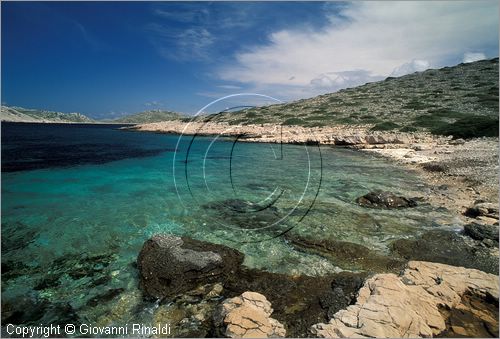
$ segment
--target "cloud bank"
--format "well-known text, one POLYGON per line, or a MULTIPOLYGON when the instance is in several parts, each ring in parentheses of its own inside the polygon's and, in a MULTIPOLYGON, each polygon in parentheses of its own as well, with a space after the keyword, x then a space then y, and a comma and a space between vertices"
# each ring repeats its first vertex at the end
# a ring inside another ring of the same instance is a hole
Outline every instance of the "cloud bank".
POLYGON ((396 76, 457 63, 462 60, 467 62, 481 58, 498 56, 498 1, 481 1, 387 2, 355 2, 340 6, 333 5, 327 14, 330 22, 320 30, 306 29, 288 29, 270 33, 266 44, 250 46, 236 54, 233 63, 220 66, 215 73, 218 79, 244 84, 248 87, 287 99, 292 99, 320 94, 381 79, 391 75, 396 76), (478 51, 473 54, 466 51, 478 51))

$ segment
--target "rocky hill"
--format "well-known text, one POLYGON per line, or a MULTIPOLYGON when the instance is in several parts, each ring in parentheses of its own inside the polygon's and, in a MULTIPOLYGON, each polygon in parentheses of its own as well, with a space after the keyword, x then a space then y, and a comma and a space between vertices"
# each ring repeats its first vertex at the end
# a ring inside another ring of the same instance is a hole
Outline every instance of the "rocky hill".
POLYGON ((169 111, 152 110, 125 116, 115 119, 94 120, 80 113, 65 113, 42 110, 34 109, 28 109, 20 107, 14 107, 2 106, 0 118, 1 121, 16 122, 31 122, 54 123, 105 123, 128 124, 135 124, 150 123, 174 120, 180 120, 186 117, 181 114, 169 111))
POLYGON ((223 112, 209 117, 212 122, 226 122, 230 124, 261 124, 268 123, 290 125, 298 125, 308 127, 337 125, 341 124, 370 126, 373 130, 410 132, 419 131, 429 131, 434 134, 451 135, 456 137, 487 136, 498 135, 499 96, 499 59, 495 58, 438 69, 432 69, 396 78, 390 77, 382 81, 367 84, 357 87, 294 102, 242 110, 237 112, 223 112))
POLYGON ((28 109, 20 107, 10 107, 1 105, 0 121, 19 122, 36 122, 69 123, 89 123, 96 122, 92 119, 79 113, 64 113, 51 111, 32 109, 28 109))
POLYGON ((174 120, 178 120, 186 117, 176 112, 157 110, 151 110, 135 114, 124 116, 116 119, 110 120, 105 120, 106 122, 119 123, 130 123, 137 124, 158 122, 165 121, 174 120))

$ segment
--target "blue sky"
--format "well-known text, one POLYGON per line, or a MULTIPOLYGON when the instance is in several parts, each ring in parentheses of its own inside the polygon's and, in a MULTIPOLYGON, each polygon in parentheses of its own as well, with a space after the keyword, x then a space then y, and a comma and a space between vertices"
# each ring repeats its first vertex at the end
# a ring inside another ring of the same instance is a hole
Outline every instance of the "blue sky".
POLYGON ((241 92, 254 92, 273 96, 285 101, 304 98, 384 78, 390 75, 399 75, 498 55, 498 1, 445 2, 310 2, 306 3, 294 2, 182 2, 2 2, 2 104, 69 112, 80 112, 96 118, 109 118, 154 108, 193 113, 211 101, 225 95, 241 92))

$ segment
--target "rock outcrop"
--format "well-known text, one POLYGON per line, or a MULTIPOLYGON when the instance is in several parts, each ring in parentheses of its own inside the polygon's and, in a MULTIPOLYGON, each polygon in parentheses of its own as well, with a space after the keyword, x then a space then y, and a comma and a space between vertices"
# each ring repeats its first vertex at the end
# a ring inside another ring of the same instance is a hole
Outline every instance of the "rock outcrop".
POLYGON ((140 277, 140 284, 143 290, 148 296, 159 297, 171 296, 194 289, 202 284, 217 282, 222 282, 230 275, 235 273, 243 261, 243 254, 228 247, 183 237, 164 234, 158 234, 145 242, 137 260, 140 277))
POLYGON ((312 325, 311 332, 318 337, 428 337, 437 335, 445 331, 453 336, 498 336, 498 307, 499 281, 498 276, 471 269, 427 262, 411 261, 402 276, 391 274, 378 274, 367 280, 359 292, 356 303, 334 314, 330 322, 312 325), (477 326, 469 326, 463 322, 461 327, 449 322, 450 311, 459 310, 470 317, 470 323, 477 326), (470 296, 475 297, 475 302, 467 302, 470 296))
POLYGON ((498 220, 499 218, 499 208, 497 204, 490 203, 484 202, 480 202, 482 203, 477 203, 467 209, 464 214, 467 216, 474 218, 478 217, 483 216, 496 219, 498 220))
POLYGON ((254 292, 245 292, 239 296, 225 300, 221 305, 219 310, 215 314, 215 324, 223 327, 225 336, 233 338, 257 338, 280 337, 285 337, 286 333, 284 326, 278 321, 270 317, 273 311, 271 304, 264 295, 254 292))
POLYGON ((482 240, 487 239, 498 242, 499 240, 499 227, 495 225, 490 225, 474 223, 464 225, 464 234, 465 234, 476 240, 482 240))
POLYGON ((317 127, 311 127, 284 125, 277 123, 235 125, 224 122, 206 122, 194 121, 188 122, 177 120, 136 125, 125 129, 141 131, 148 131, 162 133, 175 133, 187 135, 221 135, 231 137, 240 136, 240 141, 257 142, 304 144, 314 144, 345 145, 361 147, 368 146, 402 145, 439 139, 427 133, 410 133, 387 131, 370 131, 370 125, 342 125, 336 124, 331 126, 317 127))
POLYGON ((384 191, 374 191, 356 199, 357 203, 362 206, 372 208, 386 208, 390 209, 395 208, 401 208, 414 207, 418 205, 415 199, 403 197, 390 192, 384 191))

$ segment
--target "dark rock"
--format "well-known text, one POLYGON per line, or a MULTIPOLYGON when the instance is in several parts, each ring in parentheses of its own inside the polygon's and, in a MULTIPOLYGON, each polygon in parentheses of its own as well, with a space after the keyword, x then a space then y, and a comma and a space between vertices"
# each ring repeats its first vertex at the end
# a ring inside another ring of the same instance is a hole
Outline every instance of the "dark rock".
POLYGON ((65 303, 51 303, 45 300, 32 295, 19 297, 8 301, 2 301, 2 323, 5 324, 9 323, 17 325, 34 325, 38 326, 41 324, 63 325, 68 323, 79 324, 79 318, 71 306, 65 303))
POLYGON ((334 293, 334 282, 336 278, 343 281, 342 288, 343 300, 346 304, 349 296, 357 294, 359 287, 359 282, 364 280, 366 273, 358 273, 344 272, 334 275, 317 277, 301 276, 291 276, 242 267, 237 276, 232 276, 225 286, 225 297, 234 297, 246 291, 253 291, 263 294, 271 303, 274 310, 273 317, 286 326, 286 332, 288 337, 308 337, 310 327, 319 321, 329 321, 328 315, 330 307, 334 307, 333 302, 340 294, 338 290, 334 293), (332 301, 326 307, 327 299, 332 301), (325 306, 320 305, 322 299, 325 306))
POLYGON ((243 254, 228 247, 187 238, 182 238, 171 235, 162 234, 154 236, 144 244, 137 261, 140 274, 140 286, 147 295, 157 298, 171 296, 191 290, 202 284, 216 282, 224 282, 228 276, 235 274, 243 260, 243 254))
POLYGON ((442 163, 432 161, 424 164, 422 166, 423 169, 430 172, 445 172, 448 170, 448 166, 442 163))
POLYGON ((400 196, 398 196, 390 192, 384 191, 374 191, 356 199, 356 202, 360 205, 364 207, 377 208, 402 208, 413 207, 417 206, 416 199, 411 198, 407 198, 400 196))
MULTIPOLYGON (((138 259, 142 290, 152 297, 175 296, 167 300, 182 309, 195 309, 201 305, 217 303, 222 299, 235 297, 247 291, 262 293, 273 304, 273 318, 286 325, 287 335, 293 337, 308 337, 311 325, 328 320, 328 315, 341 305, 347 305, 353 301, 367 273, 354 273, 346 272, 321 277, 293 276, 268 272, 257 269, 251 269, 241 265, 244 257, 241 253, 227 247, 194 240, 166 235, 158 235, 145 242, 138 259), (221 257, 220 262, 215 255, 221 257), (218 281, 222 284, 213 284, 218 281)), ((191 327, 206 330, 205 336, 219 336, 218 328, 210 328, 209 324, 204 323, 191 327)), ((186 326, 180 323, 174 333, 183 336, 178 330, 186 326)), ((207 315, 207 319, 212 317, 207 315)))
POLYGON ((261 228, 270 225, 278 220, 282 217, 276 207, 271 205, 262 205, 264 206, 240 199, 227 199, 227 200, 209 203, 202 206, 204 208, 215 212, 214 217, 220 219, 222 223, 245 229, 250 229, 261 228))
POLYGON ((390 271, 397 272, 404 267, 404 261, 379 254, 362 245, 349 242, 326 239, 312 239, 289 232, 284 237, 294 246, 301 250, 319 255, 331 260, 339 266, 347 269, 360 270, 377 273, 390 271))
POLYGON ((14 223, 2 223, 2 228, 1 247, 2 255, 12 251, 23 249, 33 242, 38 235, 37 231, 32 229, 24 223, 20 222, 16 222, 14 223))
POLYGON ((335 313, 343 309, 356 302, 357 292, 363 286, 364 280, 358 275, 353 274, 349 272, 343 272, 335 276, 335 277, 331 284, 332 290, 320 297, 320 306, 328 311, 328 318, 331 319, 335 313))
POLYGON ((483 239, 482 242, 483 245, 490 248, 497 247, 498 249, 499 245, 498 241, 494 241, 490 239, 483 239))
POLYGON ((499 209, 497 204, 482 202, 481 203, 477 203, 472 207, 467 208, 463 215, 473 218, 475 218, 479 216, 484 216, 492 218, 499 219, 499 209))
POLYGON ((497 275, 499 271, 498 259, 491 255, 488 249, 482 247, 469 245, 464 238, 455 232, 442 230, 432 230, 425 233, 417 239, 400 239, 395 241, 390 245, 392 253, 401 257, 407 260, 417 260, 441 263, 450 265, 476 269, 497 275))
POLYGON ((435 337, 444 337, 451 338, 466 337, 485 338, 489 337, 494 338, 498 338, 499 332, 498 320, 499 312, 498 300, 490 299, 471 293, 467 293, 461 297, 462 307, 449 309, 441 306, 440 311, 446 320, 446 330, 435 337))
POLYGON ((115 289, 110 289, 94 297, 87 302, 87 306, 94 307, 100 304, 108 302, 113 299, 117 296, 121 294, 124 290, 123 288, 117 288, 115 289))
POLYGON ((33 288, 36 290, 41 290, 58 286, 60 283, 59 279, 60 277, 58 275, 52 274, 45 277, 41 280, 39 284, 38 284, 33 288))
POLYGON ((464 226, 464 234, 476 240, 482 240, 487 239, 492 240, 498 243, 499 239, 499 227, 494 225, 480 224, 476 223, 472 223, 464 226))

